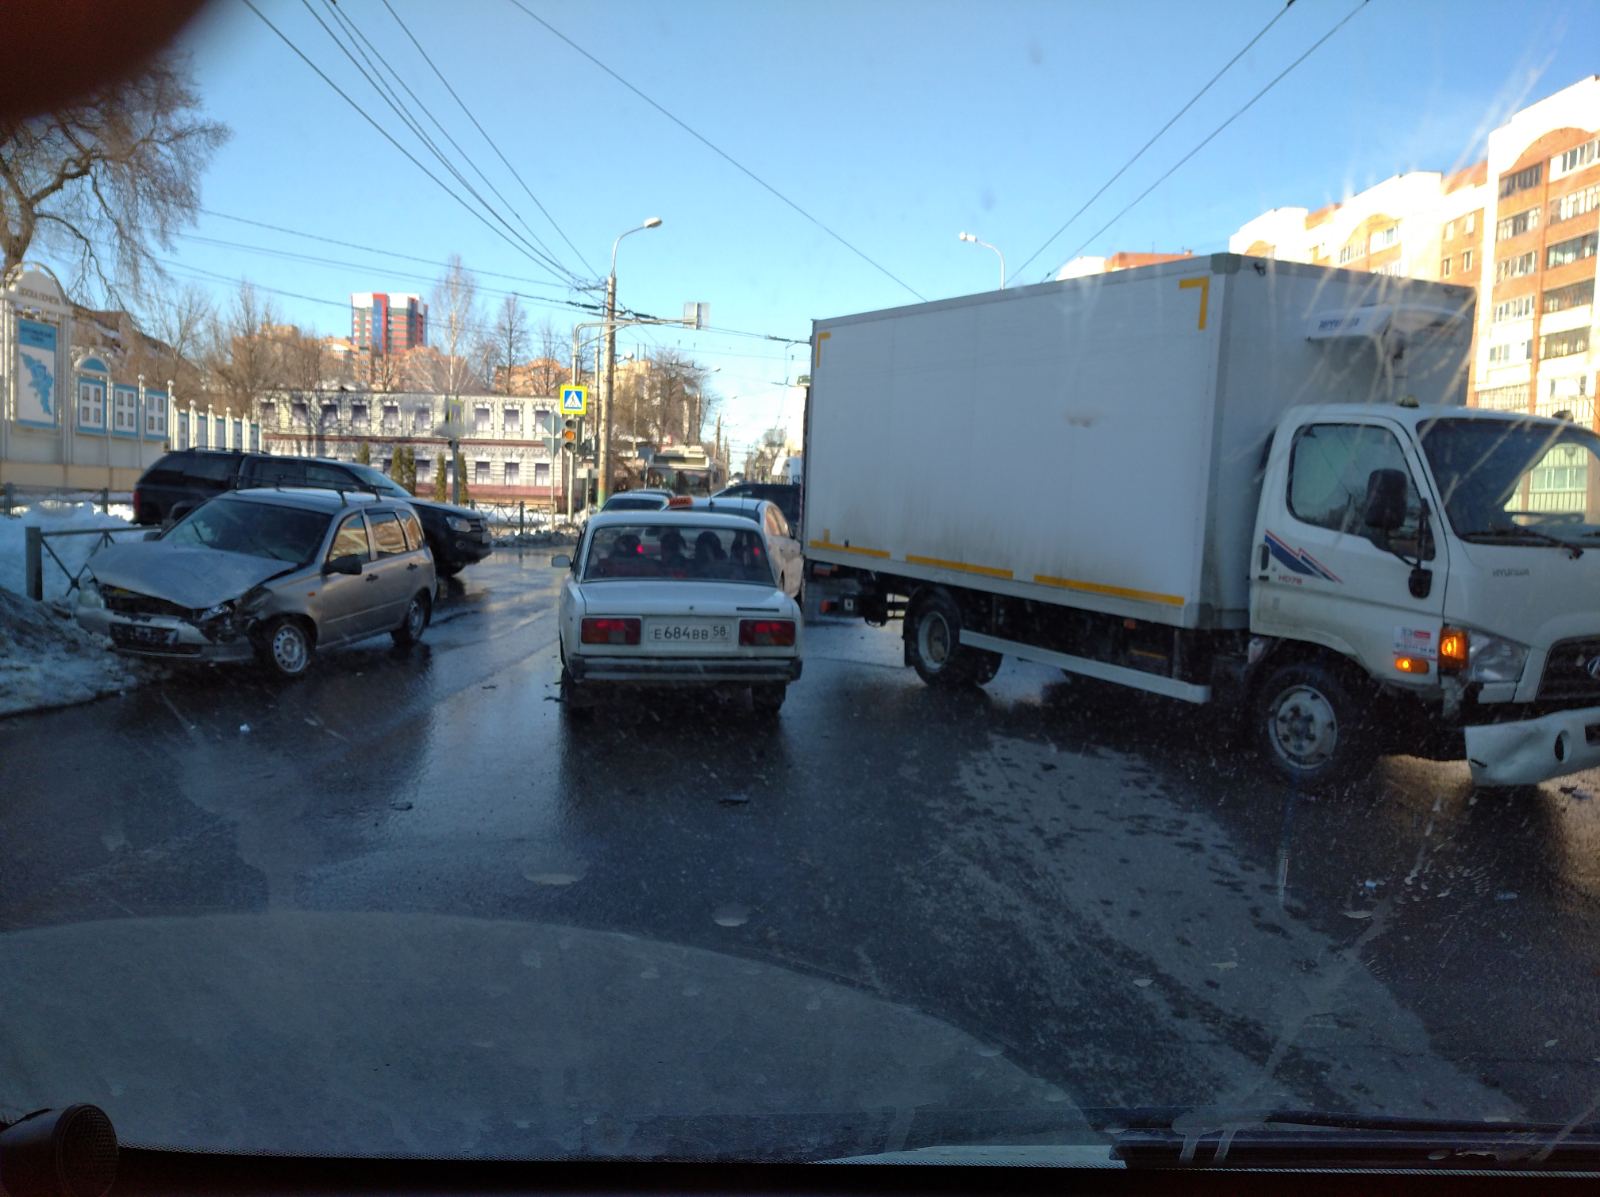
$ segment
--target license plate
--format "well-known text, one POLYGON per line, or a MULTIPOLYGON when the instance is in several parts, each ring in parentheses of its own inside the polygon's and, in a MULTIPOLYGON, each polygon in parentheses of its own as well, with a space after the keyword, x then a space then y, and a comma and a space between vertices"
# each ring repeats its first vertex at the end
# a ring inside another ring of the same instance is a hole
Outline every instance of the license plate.
POLYGON ((654 621, 647 626, 647 642, 660 645, 688 646, 697 645, 725 645, 731 643, 732 637, 729 625, 724 622, 698 621, 654 621))
POLYGON ((115 643, 132 646, 145 647, 171 646, 176 643, 177 633, 175 629, 151 626, 115 624, 111 629, 112 638, 115 643))

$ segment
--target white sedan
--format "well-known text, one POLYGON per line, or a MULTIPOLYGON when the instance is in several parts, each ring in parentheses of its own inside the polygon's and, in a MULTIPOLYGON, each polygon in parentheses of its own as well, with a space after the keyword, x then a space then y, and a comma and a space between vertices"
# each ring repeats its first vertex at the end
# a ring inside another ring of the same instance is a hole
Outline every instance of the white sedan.
POLYGON ((653 512, 628 511, 595 514, 573 556, 557 555, 551 564, 568 569, 559 600, 562 702, 567 713, 585 712, 596 689, 613 686, 748 686, 757 712, 773 714, 783 705, 787 685, 800 677, 802 622, 799 606, 776 582, 772 547, 763 526, 741 517, 680 508, 653 512))

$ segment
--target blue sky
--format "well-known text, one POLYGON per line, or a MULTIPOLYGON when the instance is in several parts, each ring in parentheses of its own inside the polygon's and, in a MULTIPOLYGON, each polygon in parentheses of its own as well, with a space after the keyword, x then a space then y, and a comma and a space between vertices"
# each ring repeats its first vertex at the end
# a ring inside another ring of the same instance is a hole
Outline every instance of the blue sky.
MULTIPOLYGON (((1283 7, 1282 0, 1057 2, 576 3, 521 0, 528 8, 924 297, 939 298, 993 288, 999 264, 991 252, 956 240, 967 229, 1005 250, 1015 283, 1040 281, 1075 252, 1223 247, 1235 227, 1270 206, 1323 204, 1407 169, 1452 169, 1478 157, 1485 133, 1513 110, 1600 69, 1600 6, 1575 0, 1371 0, 1333 37, 1125 217, 1097 230, 1357 5, 1355 0, 1301 0, 1061 237, 1020 268, 1108 177, 1283 7)), ((520 232, 523 219, 570 272, 596 279, 606 271, 613 237, 651 215, 665 222, 622 243, 619 300, 637 310, 672 316, 689 300, 710 303, 712 326, 805 340, 812 319, 915 301, 915 296, 684 131, 506 0, 389 0, 395 10, 561 228, 559 234, 481 138, 380 0, 341 0, 339 6, 504 195, 503 205, 465 165, 462 172, 520 232)), ((217 0, 185 35, 206 107, 234 130, 203 180, 206 210, 435 261, 459 252, 484 286, 518 290, 565 335, 579 314, 532 303, 588 300, 468 214, 323 82, 239 0, 217 0)), ((288 318, 323 332, 346 333, 351 290, 428 291, 437 268, 204 215, 192 233, 207 238, 336 259, 354 266, 318 265, 183 237, 169 258, 225 295, 236 278, 312 298, 273 297, 288 318)), ((782 384, 806 369, 806 349, 753 337, 662 328, 623 332, 621 347, 678 346, 707 365, 736 443, 800 413, 782 384)), ((256 0, 263 13, 391 134, 460 192, 357 72, 311 14, 337 28, 325 0, 256 0)))

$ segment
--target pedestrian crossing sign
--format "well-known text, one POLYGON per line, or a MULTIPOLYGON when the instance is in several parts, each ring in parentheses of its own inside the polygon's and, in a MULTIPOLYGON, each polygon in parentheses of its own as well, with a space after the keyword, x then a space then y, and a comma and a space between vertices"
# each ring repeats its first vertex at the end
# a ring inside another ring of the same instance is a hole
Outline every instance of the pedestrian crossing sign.
POLYGON ((587 404, 587 387, 579 385, 563 386, 561 393, 561 413, 565 416, 582 416, 586 414, 587 404))

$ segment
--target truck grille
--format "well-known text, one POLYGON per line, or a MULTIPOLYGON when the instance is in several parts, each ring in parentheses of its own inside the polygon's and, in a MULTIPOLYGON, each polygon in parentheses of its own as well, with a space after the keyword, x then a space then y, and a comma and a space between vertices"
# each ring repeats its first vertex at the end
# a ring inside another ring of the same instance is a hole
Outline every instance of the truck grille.
POLYGON ((1549 700, 1600 697, 1600 666, 1600 661, 1594 665, 1594 674, 1590 673, 1590 664, 1600 658, 1600 636, 1569 639, 1557 642, 1552 648, 1546 661, 1538 693, 1538 700, 1549 700))

